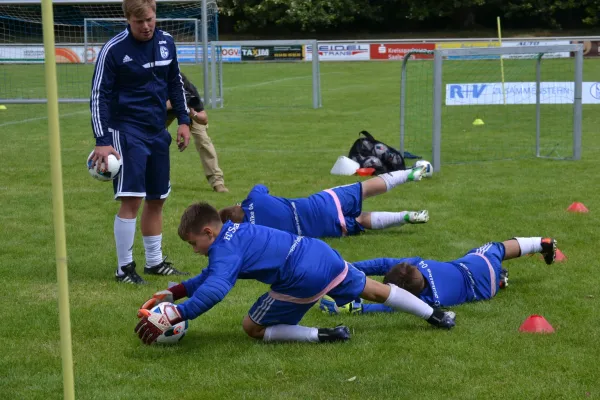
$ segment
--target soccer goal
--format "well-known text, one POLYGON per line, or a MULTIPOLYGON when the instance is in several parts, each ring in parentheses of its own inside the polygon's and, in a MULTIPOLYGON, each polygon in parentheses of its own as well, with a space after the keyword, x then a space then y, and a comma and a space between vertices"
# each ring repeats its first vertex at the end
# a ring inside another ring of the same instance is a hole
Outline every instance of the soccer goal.
POLYGON ((276 40, 272 41, 212 41, 209 53, 217 55, 211 59, 211 76, 213 80, 211 87, 212 102, 218 104, 221 98, 220 106, 230 108, 302 108, 307 107, 318 108, 322 106, 321 96, 319 55, 316 51, 313 58, 311 50, 317 48, 317 40, 276 40))
MULTIPOLYGON (((89 101, 92 74, 98 53, 105 42, 125 28, 127 24, 122 12, 122 0, 54 0, 54 11, 56 44, 57 74, 60 102, 85 103, 89 101)), ((0 103, 46 103, 44 75, 44 56, 41 9, 41 0, 0 1, 0 103)), ((157 0, 157 28, 169 32, 175 39, 181 70, 188 75, 202 93, 208 98, 210 77, 209 58, 202 55, 209 54, 209 41, 218 39, 218 12, 216 0, 157 0)))
POLYGON ((400 103, 400 148, 431 159, 435 170, 439 171, 441 164, 462 163, 535 157, 578 160, 581 156, 582 99, 591 102, 597 101, 591 96, 583 96, 583 87, 592 90, 593 82, 582 82, 583 62, 583 46, 579 44, 559 44, 542 46, 439 49, 417 53, 431 55, 414 60, 416 52, 407 53, 402 64, 400 103))

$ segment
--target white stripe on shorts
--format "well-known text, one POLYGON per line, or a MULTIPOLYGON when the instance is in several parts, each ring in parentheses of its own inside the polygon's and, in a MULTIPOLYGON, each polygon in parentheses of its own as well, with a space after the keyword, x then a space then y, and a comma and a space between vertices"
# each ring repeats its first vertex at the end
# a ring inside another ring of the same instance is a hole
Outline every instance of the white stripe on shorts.
POLYGON ((261 320, 262 320, 274 302, 276 300, 269 296, 267 296, 263 301, 262 303, 255 311, 250 317, 255 323, 260 324, 261 320))

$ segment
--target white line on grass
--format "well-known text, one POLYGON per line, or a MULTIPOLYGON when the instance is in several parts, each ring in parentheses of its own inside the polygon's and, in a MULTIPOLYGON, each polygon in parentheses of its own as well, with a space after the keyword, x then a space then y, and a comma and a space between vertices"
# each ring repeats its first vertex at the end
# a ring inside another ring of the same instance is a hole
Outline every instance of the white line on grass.
MULTIPOLYGON (((0 127, 3 127, 13 125, 38 121, 45 120, 47 119, 47 115, 42 117, 30 118, 22 120, 14 121, 7 122, 0 124, 0 127)), ((80 111, 64 114, 59 115, 60 118, 68 117, 86 113, 89 113, 89 109, 84 111, 80 111)))

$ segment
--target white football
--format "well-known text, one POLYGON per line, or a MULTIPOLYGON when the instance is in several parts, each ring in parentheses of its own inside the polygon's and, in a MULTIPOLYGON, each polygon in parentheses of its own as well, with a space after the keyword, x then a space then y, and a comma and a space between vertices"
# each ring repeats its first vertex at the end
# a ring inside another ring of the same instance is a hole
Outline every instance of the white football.
MULTIPOLYGON (((164 333, 158 337, 156 343, 163 344, 175 344, 179 342, 185 335, 187 331, 189 325, 187 320, 178 323, 174 325, 173 329, 168 331, 164 333)), ((151 311, 155 313, 163 313, 165 306, 170 305, 174 305, 173 303, 163 302, 154 307, 151 311)))
POLYGON ((108 165, 106 168, 103 162, 101 165, 101 170, 106 170, 103 172, 99 172, 96 168, 92 167, 92 162, 91 158, 94 152, 93 150, 88 157, 87 161, 87 165, 88 171, 92 177, 98 180, 103 181, 109 181, 113 180, 118 176, 121 171, 122 165, 122 161, 111 154, 108 157, 108 165))
POLYGON ((433 168, 431 163, 425 160, 418 160, 414 165, 414 167, 417 167, 426 166, 426 170, 425 177, 431 177, 433 174, 433 168))

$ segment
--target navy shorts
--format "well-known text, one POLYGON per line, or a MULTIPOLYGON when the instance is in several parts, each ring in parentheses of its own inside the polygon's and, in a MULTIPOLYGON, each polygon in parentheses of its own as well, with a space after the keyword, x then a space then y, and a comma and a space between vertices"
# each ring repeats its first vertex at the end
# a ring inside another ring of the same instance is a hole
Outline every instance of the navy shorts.
POLYGON ((142 197, 148 200, 165 199, 169 194, 171 189, 170 182, 170 160, 169 149, 172 139, 170 134, 166 129, 160 134, 154 136, 144 137, 109 129, 113 136, 114 147, 121 156, 123 164, 121 172, 113 184, 115 199, 122 197, 142 197))
POLYGON ((355 235, 364 231, 364 227, 355 220, 362 212, 362 182, 357 182, 357 183, 335 187, 330 189, 332 191, 336 194, 341 208, 341 212, 344 218, 348 236, 349 235, 355 235))
POLYGON ((495 296, 499 288, 499 280, 502 269, 502 263, 505 253, 505 249, 503 244, 499 242, 490 242, 478 248, 472 249, 463 257, 452 262, 467 269, 470 276, 473 280, 475 292, 479 299, 489 299, 495 296))
MULTIPOLYGON (((273 298, 269 292, 262 295, 251 308, 248 314, 251 320, 260 325, 265 326, 270 326, 279 324, 294 325, 298 324, 306 313, 319 299, 313 302, 305 304, 301 304, 289 301, 284 301, 273 298)), ((326 294, 335 299, 338 305, 343 305, 348 303, 359 297, 364 290, 366 282, 366 277, 364 273, 355 268, 348 262, 348 271, 343 281, 326 294)))

